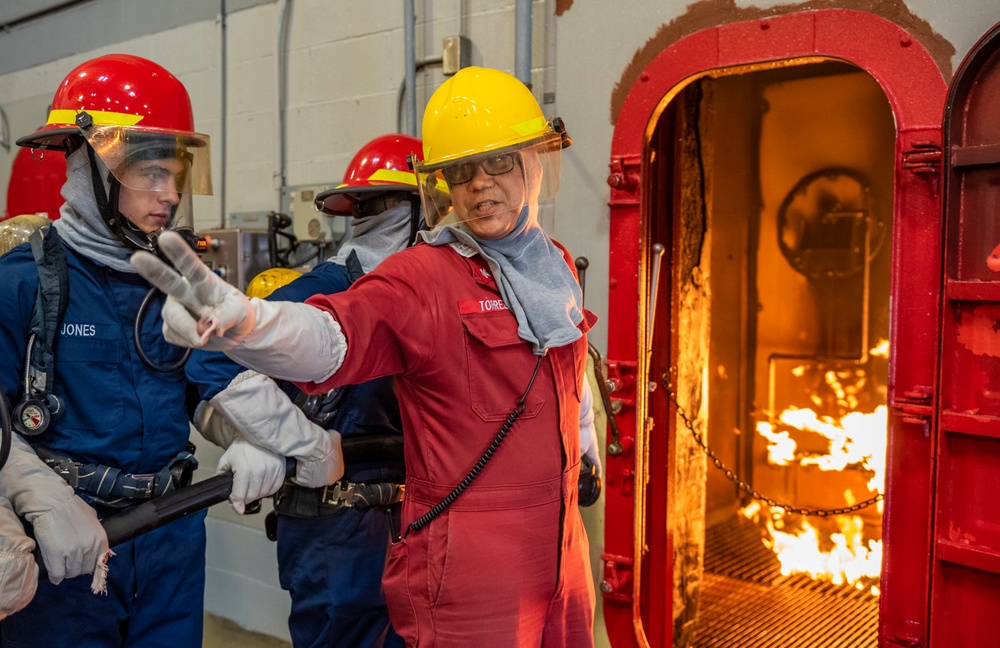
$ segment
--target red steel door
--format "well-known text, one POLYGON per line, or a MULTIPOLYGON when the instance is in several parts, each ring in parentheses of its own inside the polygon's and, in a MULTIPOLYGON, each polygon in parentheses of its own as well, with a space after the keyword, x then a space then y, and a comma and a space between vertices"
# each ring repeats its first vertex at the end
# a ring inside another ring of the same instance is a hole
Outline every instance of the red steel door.
POLYGON ((991 646, 1000 643, 1000 23, 978 42, 960 67, 952 83, 946 108, 944 196, 945 250, 940 384, 939 391, 934 551, 930 607, 930 646, 991 646))

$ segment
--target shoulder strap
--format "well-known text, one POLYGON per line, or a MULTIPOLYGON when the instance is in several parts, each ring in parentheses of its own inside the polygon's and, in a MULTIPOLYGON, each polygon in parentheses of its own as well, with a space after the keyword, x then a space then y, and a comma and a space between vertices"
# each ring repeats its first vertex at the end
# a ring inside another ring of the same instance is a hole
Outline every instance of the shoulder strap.
POLYGON ((350 283, 352 284, 364 275, 365 273, 356 251, 352 249, 345 261, 344 266, 347 272, 347 276, 350 283))
MULTIPOLYGON (((340 430, 347 414, 341 406, 355 387, 351 385, 345 385, 325 394, 312 397, 302 393, 294 400, 306 414, 311 421, 327 429, 333 429, 340 430)), ((365 274, 356 250, 352 249, 343 263, 349 284, 352 284, 365 274)))
POLYGON ((32 312, 31 325, 32 343, 30 351, 31 357, 29 365, 30 383, 35 391, 51 393, 54 380, 54 338, 66 309, 68 298, 68 273, 65 252, 56 229, 50 226, 43 231, 35 231, 29 239, 38 272, 38 285, 36 301, 32 312))

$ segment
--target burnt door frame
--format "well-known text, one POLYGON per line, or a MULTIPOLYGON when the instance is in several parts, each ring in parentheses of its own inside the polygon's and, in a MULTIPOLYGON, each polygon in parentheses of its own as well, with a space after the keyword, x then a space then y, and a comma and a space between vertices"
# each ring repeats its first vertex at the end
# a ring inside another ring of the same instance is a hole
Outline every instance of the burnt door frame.
MULTIPOLYGON (((796 13, 718 26, 686 36, 663 51, 646 67, 628 93, 615 125, 610 155, 610 213, 608 357, 609 378, 616 388, 611 397, 622 406, 617 415, 621 451, 607 457, 604 572, 601 587, 605 623, 612 647, 649 646, 644 618, 670 610, 671 590, 654 598, 644 584, 651 572, 661 582, 672 583, 670 534, 647 557, 646 518, 635 513, 664 498, 670 483, 650 482, 646 352, 650 248, 648 161, 652 134, 661 115, 681 89, 710 70, 841 59, 867 72, 884 90, 896 123, 892 245, 893 249, 891 336, 891 352, 889 370, 886 510, 883 517, 884 557, 879 635, 886 645, 911 646, 927 637, 932 491, 935 427, 929 406, 938 369, 942 213, 940 199, 941 122, 947 88, 939 68, 925 48, 901 27, 879 16, 853 10, 831 9, 796 13)), ((671 272, 664 267, 660 277, 660 299, 669 299, 671 272)), ((675 428, 656 430, 672 439, 675 428)))
POLYGON ((991 378, 1000 372, 1000 348, 1000 273, 983 270, 994 246, 1000 243, 1000 215, 993 211, 1000 200, 1000 91, 1000 22, 969 51, 951 83, 944 119, 945 161, 943 210, 945 225, 941 350, 941 378, 935 395, 939 433, 935 513, 934 558, 930 604, 930 646, 995 644, 1000 625, 1000 532, 996 529, 1000 510, 996 493, 1000 486, 1000 408, 994 395, 987 396, 991 378))

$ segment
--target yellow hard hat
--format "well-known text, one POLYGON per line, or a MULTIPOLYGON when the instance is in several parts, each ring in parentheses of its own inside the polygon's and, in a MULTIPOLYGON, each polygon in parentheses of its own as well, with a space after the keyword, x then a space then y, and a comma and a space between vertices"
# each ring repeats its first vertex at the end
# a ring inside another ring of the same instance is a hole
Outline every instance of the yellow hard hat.
POLYGON ((275 267, 263 271, 256 275, 249 283, 245 292, 248 297, 265 298, 278 289, 290 283, 301 276, 301 272, 289 268, 275 267))
POLYGON ((462 69, 443 83, 430 98, 424 112, 422 132, 424 158, 422 166, 429 169, 459 158, 526 143, 554 134, 553 125, 544 116, 538 103, 527 86, 517 78, 503 71, 472 66, 462 69))
MULTIPOLYGON (((558 190, 562 149, 571 143, 560 118, 547 120, 529 88, 517 78, 503 71, 469 66, 461 70, 444 82, 431 96, 424 112, 422 137, 424 157, 422 161, 411 155, 411 163, 417 175, 425 221, 433 227, 444 221, 452 212, 452 194, 454 188, 469 181, 476 168, 483 165, 488 175, 501 175, 511 171, 516 163, 525 174, 525 159, 529 159, 523 202, 536 202, 553 197, 558 190)), ((468 212, 458 218, 470 220, 468 212)))
POLYGON ((0 224, 0 255, 29 240, 32 233, 37 230, 50 226, 53 222, 46 217, 35 214, 23 214, 4 220, 0 224))

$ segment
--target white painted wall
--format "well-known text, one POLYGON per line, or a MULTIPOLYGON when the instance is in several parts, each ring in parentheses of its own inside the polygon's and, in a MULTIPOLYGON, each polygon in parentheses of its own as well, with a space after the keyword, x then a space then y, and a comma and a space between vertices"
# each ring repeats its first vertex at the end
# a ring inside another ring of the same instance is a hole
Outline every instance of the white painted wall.
MULTIPOLYGON (((197 227, 219 227, 228 213, 278 209, 275 51, 280 3, 263 1, 218 3, 231 8, 223 24, 220 14, 185 24, 180 12, 189 0, 164 4, 146 0, 97 0, 72 7, 72 23, 57 15, 0 34, 0 70, 0 106, 7 116, 13 140, 40 125, 56 85, 74 65, 102 53, 121 52, 143 55, 164 65, 185 83, 193 100, 197 128, 212 137, 215 197, 195 197, 197 227), (101 42, 90 49, 66 56, 66 39, 33 38, 28 56, 25 30, 40 26, 71 31, 90 24, 101 42), (153 14, 175 26, 159 31, 136 23, 153 14), (141 34, 121 41, 114 36, 116 24, 124 32, 141 34), (59 58, 37 63, 47 47, 59 58), (221 114, 224 87, 227 111, 221 114)), ((559 18, 555 16, 556 0, 534 0, 532 87, 547 114, 563 116, 575 144, 564 153, 562 187, 557 203, 542 221, 553 236, 591 261, 587 279, 587 306, 606 321, 608 262, 608 165, 612 132, 610 95, 633 56, 662 26, 686 12, 688 0, 617 0, 613 2, 574 0, 559 18)), ((287 185, 322 184, 337 181, 355 150, 373 136, 397 129, 397 94, 404 75, 403 3, 398 0, 289 0, 291 12, 287 57, 287 185)), ((286 638, 287 596, 277 588, 274 548, 261 533, 263 515, 241 519, 221 506, 211 512, 207 608, 250 628, 286 638)), ((461 34, 472 40, 472 63, 514 71, 514 0, 417 0, 417 60, 440 55, 442 37, 461 34)), ((1000 18, 994 0, 906 0, 905 5, 956 47, 953 68, 986 29, 1000 18)), ((437 66, 418 73, 418 109, 443 78, 437 66)), ((0 210, 5 203, 7 183, 15 151, 0 150, 0 210)), ((595 556, 603 544, 602 513, 592 510, 587 514, 595 556)), ((200 441, 201 478, 211 473, 219 454, 200 441)), ((603 322, 593 331, 592 340, 603 351, 606 333, 603 322)), ((738 7, 784 4, 783 0, 767 0, 756 5, 738 1, 738 7)))

